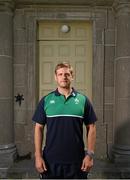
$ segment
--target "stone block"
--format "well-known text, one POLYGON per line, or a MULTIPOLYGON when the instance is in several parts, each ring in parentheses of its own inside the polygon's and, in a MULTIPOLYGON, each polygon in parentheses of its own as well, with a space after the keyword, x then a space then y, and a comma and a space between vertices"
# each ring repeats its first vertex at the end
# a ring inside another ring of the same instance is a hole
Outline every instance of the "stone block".
POLYGON ((19 124, 15 122, 15 127, 14 125, 15 129, 15 142, 20 142, 25 141, 25 125, 23 124, 19 124))
POLYGON ((99 8, 100 7, 96 7, 92 9, 92 16, 96 18, 105 18, 106 20, 107 16, 107 9, 99 8))
POLYGON ((115 46, 105 46, 105 63, 108 62, 113 62, 114 64, 115 54, 115 46))
POLYGON ((117 133, 120 132, 120 137, 122 137, 117 140, 120 141, 121 141, 122 138, 123 141, 125 145, 125 141, 127 141, 129 137, 129 136, 130 120, 129 122, 130 118, 130 109, 129 111, 130 103, 130 98, 121 98, 117 100, 116 108, 115 112, 116 110, 116 115, 115 119, 118 120, 118 123, 116 123, 115 132, 117 131, 117 133), (124 136, 126 138, 123 140, 124 136))
POLYGON ((114 86, 114 65, 115 51, 115 47, 111 46, 105 46, 105 86, 114 86))
POLYGON ((14 47, 14 64, 25 64, 27 60, 27 44, 15 44, 14 47))
POLYGON ((1 13, 0 16, 0 55, 7 55, 12 57, 12 51, 13 53, 12 44, 12 39, 13 41, 12 37, 13 39, 12 34, 13 31, 12 27, 13 23, 12 25, 12 16, 9 14, 1 13))
POLYGON ((23 109, 19 107, 20 108, 16 110, 15 108, 14 113, 14 120, 16 124, 26 124, 27 114, 27 110, 25 109, 23 109))
POLYGON ((106 29, 105 32, 105 43, 106 47, 107 45, 111 45, 115 46, 115 30, 111 29, 106 29))
POLYGON ((108 124, 109 122, 113 122, 113 113, 114 103, 109 103, 111 104, 107 103, 109 104, 105 103, 104 110, 105 110, 104 113, 105 122, 108 124))
POLYGON ((121 58, 123 59, 116 61, 116 77, 115 81, 116 85, 116 92, 115 92, 117 97, 120 98, 126 98, 130 96, 130 72, 129 74, 130 70, 130 58, 127 59, 123 58, 125 59, 121 58))
MULTIPOLYGON (((32 29, 28 29, 28 33, 27 40, 29 43, 32 43, 36 41, 36 28, 34 25, 32 29)), ((33 24, 35 25, 35 23, 33 24)))
POLYGON ((130 15, 125 15, 123 16, 124 15, 120 16, 117 20, 117 49, 116 54, 117 52, 117 57, 119 57, 130 56, 130 34, 129 36, 130 30, 130 23, 129 18, 130 20, 130 15))
POLYGON ((130 128, 130 109, 129 111, 130 103, 130 98, 120 98, 120 100, 119 98, 117 102, 116 100, 117 105, 116 103, 115 116, 115 121, 116 121, 114 133, 115 135, 114 137, 116 146, 122 146, 122 149, 120 154, 125 154, 122 152, 126 150, 127 155, 130 154, 130 149, 127 151, 127 147, 130 147, 130 143, 129 138, 130 130, 129 132, 130 128))
POLYGON ((27 126, 25 126, 25 128, 26 140, 31 143, 33 144, 34 140, 33 138, 34 134, 34 128, 33 123, 30 118, 30 123, 29 121, 27 126))
POLYGON ((105 87, 105 103, 108 104, 106 103, 110 104, 113 104, 114 102, 114 87, 105 87))
POLYGON ((16 141, 15 143, 17 148, 18 155, 21 156, 25 155, 26 154, 25 145, 24 147, 25 142, 23 141, 24 142, 20 142, 16 141))
POLYGON ((101 29, 97 29, 96 32, 96 41, 95 39, 96 43, 97 44, 102 44, 100 45, 104 44, 104 31, 101 29))
POLYGON ((19 8, 15 9, 15 16, 19 15, 20 16, 24 15, 25 13, 25 9, 22 8, 20 9, 21 8, 17 9, 19 8))
POLYGON ((101 45, 97 45, 94 53, 93 69, 93 101, 95 106, 102 106, 103 104, 103 84, 104 68, 104 47, 101 45))
POLYGON ((22 14, 18 13, 20 14, 16 13, 14 19, 14 27, 15 31, 17 29, 25 29, 25 16, 26 15, 22 14))
POLYGON ((96 29, 104 29, 108 26, 107 25, 105 17, 101 17, 103 18, 97 18, 95 22, 96 26, 96 29))
POLYGON ((103 111, 102 107, 98 107, 100 106, 94 108, 97 118, 98 121, 96 123, 98 124, 100 120, 100 124, 102 122, 103 124, 103 111))
POLYGON ((105 9, 104 9, 97 8, 93 9, 92 13, 92 17, 93 17, 95 21, 95 25, 96 29, 102 29, 102 30, 106 28, 107 26, 107 10, 105 9))
POLYGON ((25 44, 26 42, 26 36, 25 29, 16 29, 14 35, 14 44, 25 44))
MULTIPOLYGON (((26 157, 30 156, 30 158, 32 153, 29 151, 28 146, 29 148, 29 144, 27 144, 26 139, 25 141, 17 142, 15 143, 17 148, 19 157, 22 157, 20 158, 24 157, 23 158, 26 157)), ((30 143, 30 148, 32 148, 31 144, 30 143)))
POLYGON ((106 124, 107 138, 107 143, 109 147, 109 143, 110 145, 113 141, 113 132, 114 134, 113 130, 114 126, 113 128, 113 105, 111 104, 106 104, 105 107, 104 116, 104 120, 106 124))
POLYGON ((10 167, 13 163, 16 158, 17 155, 16 150, 16 146, 12 143, 4 145, 0 145, 0 178, 2 178, 1 176, 1 172, 2 168, 4 171, 5 169, 10 167))
POLYGON ((8 54, 11 59, 12 59, 12 51, 13 53, 12 45, 13 47, 12 43, 7 40, 2 40, 4 41, 0 40, 3 42, 1 46, 0 44, 0 55, 4 56, 7 55, 8 57, 8 54))
POLYGON ((35 16, 26 16, 27 26, 27 30, 28 34, 27 39, 28 37, 28 42, 31 42, 29 43, 34 42, 36 41, 36 33, 37 29, 36 31, 37 26, 35 18, 35 16))
POLYGON ((127 145, 127 146, 120 144, 122 145, 117 144, 119 145, 114 145, 113 150, 112 148, 113 152, 113 157, 114 161, 117 166, 118 167, 122 167, 120 166, 124 167, 122 166, 126 167, 129 167, 130 165, 130 157, 129 159, 130 153, 130 146, 127 145))
POLYGON ((39 173, 36 171, 35 166, 35 162, 34 158, 32 159, 31 159, 27 156, 26 155, 24 156, 19 157, 18 161, 15 162, 8 171, 6 178, 9 179, 39 179, 39 173))
POLYGON ((37 75, 34 73, 39 73, 37 72, 36 72, 37 66, 35 70, 34 68, 34 64, 31 62, 34 61, 34 55, 35 57, 34 53, 33 48, 34 50, 34 46, 31 44, 32 45, 28 46, 28 72, 27 76, 28 84, 28 98, 27 96, 28 100, 27 98, 28 104, 28 109, 32 109, 33 104, 36 97, 35 98, 36 94, 35 95, 36 91, 34 91, 34 87, 37 85, 35 84, 39 81, 38 80, 38 79, 37 80, 37 81, 37 82, 36 82, 36 78, 39 78, 38 77, 38 74, 37 75), (33 103, 30 103, 31 102, 33 103))
POLYGON ((35 109, 28 109, 28 111, 27 122, 29 127, 27 128, 31 128, 31 131, 33 131, 33 127, 31 127, 35 124, 34 123, 32 120, 33 115, 35 111, 35 109))
POLYGON ((27 50, 28 62, 29 66, 28 69, 29 67, 29 72, 33 73, 33 70, 35 70, 31 68, 35 68, 33 66, 34 61, 34 57, 37 55, 33 53, 35 53, 34 48, 35 50, 35 45, 33 43, 29 43, 28 46, 27 50), (32 62, 33 60, 33 64, 32 62))
POLYGON ((26 68, 25 64, 21 65, 23 64, 19 65, 14 65, 14 82, 15 86, 24 86, 26 82, 26 77, 27 79, 26 74, 26 70, 25 70, 26 68))
MULTIPOLYGON (((31 9, 31 7, 27 9, 24 9, 24 13, 27 18, 33 16, 34 18, 37 14, 37 9, 32 7, 31 9)), ((43 10, 43 12, 44 12, 44 11, 43 10)))
MULTIPOLYGON (((130 46, 130 42, 127 41, 122 39, 117 45, 117 49, 116 54, 117 54, 117 58, 118 60, 121 56, 121 58, 124 57, 129 57, 130 55, 130 50, 129 52, 130 46)), ((124 35, 122 32, 123 36, 124 38, 124 35)), ((128 33, 127 36, 128 37, 129 37, 128 33)))
POLYGON ((13 114, 12 112, 13 108, 11 99, 0 99, 0 145, 11 144, 9 143, 13 142, 13 114))
POLYGON ((105 62, 105 81, 104 85, 108 87, 110 87, 114 86, 114 62, 105 62))
POLYGON ((2 57, 1 55, 0 60, 0 97, 12 98, 12 60, 8 57, 2 57))
POLYGON ((95 151, 96 157, 102 159, 106 157, 106 153, 107 149, 105 148, 107 148, 106 139, 106 125, 101 123, 97 123, 96 128, 97 126, 97 134, 96 143, 96 147, 95 151))
POLYGON ((107 28, 110 29, 115 29, 115 12, 110 8, 109 10, 108 8, 107 22, 107 28))

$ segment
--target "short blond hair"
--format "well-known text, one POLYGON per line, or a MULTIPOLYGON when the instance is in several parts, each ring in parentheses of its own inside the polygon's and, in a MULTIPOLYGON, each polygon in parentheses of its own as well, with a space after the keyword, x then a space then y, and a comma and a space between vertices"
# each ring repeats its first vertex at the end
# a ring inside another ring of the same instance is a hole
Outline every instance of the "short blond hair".
POLYGON ((73 67, 67 62, 63 62, 58 64, 57 64, 55 68, 55 74, 56 74, 58 69, 63 68, 68 68, 70 71, 71 75, 73 75, 73 67))

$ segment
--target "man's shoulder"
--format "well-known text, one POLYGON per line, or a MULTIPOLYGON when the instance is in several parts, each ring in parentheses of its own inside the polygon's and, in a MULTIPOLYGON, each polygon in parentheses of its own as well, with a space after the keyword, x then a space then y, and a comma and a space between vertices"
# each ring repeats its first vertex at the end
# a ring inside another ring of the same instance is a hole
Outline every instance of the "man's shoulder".
POLYGON ((50 92, 43 97, 44 100, 48 100, 46 99, 50 98, 55 95, 55 91, 52 91, 50 92))
POLYGON ((78 91, 77 92, 77 97, 81 99, 87 103, 88 105, 92 103, 91 102, 89 98, 85 93, 78 91))
POLYGON ((87 97, 83 92, 77 91, 76 90, 77 96, 78 96, 86 99, 87 97))

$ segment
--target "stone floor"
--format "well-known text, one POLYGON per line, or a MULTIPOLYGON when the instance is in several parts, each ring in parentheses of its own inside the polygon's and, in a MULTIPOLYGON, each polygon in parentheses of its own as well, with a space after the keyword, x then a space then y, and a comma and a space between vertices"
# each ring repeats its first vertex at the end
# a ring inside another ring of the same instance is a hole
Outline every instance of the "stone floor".
MULTIPOLYGON (((88 177, 88 179, 126 179, 130 178, 130 166, 126 165, 128 164, 122 165, 118 164, 116 165, 107 160, 100 160, 96 159, 94 165, 94 166, 90 173, 88 177)), ((18 160, 9 168, 6 167, 8 166, 7 164, 5 165, 1 163, 0 164, 0 179, 37 179, 39 178, 38 174, 35 169, 34 164, 34 160, 32 159, 21 159, 23 160, 18 160)))

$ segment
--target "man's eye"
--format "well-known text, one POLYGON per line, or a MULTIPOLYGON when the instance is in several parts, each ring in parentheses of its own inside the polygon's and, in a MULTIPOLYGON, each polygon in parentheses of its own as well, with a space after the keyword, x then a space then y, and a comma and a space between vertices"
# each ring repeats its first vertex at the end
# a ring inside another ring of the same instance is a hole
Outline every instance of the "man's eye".
POLYGON ((69 72, 68 74, 65 74, 65 76, 70 76, 69 72))
POLYGON ((58 74, 58 76, 62 76, 62 74, 58 74))

